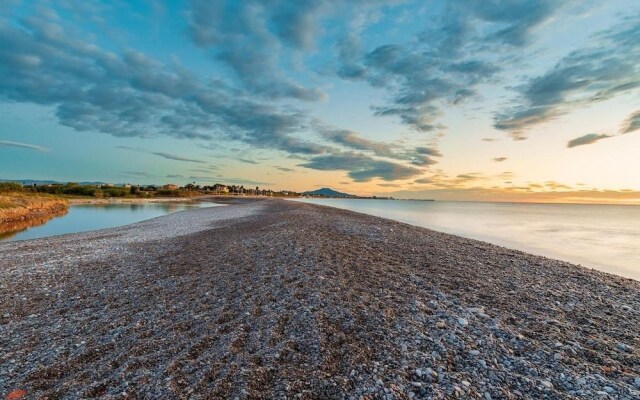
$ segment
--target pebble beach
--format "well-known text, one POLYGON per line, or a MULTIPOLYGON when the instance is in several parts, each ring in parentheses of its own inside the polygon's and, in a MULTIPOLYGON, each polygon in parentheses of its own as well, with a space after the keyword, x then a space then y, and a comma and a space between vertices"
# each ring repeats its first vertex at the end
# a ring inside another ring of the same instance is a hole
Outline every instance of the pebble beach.
POLYGON ((640 282, 558 261, 394 221, 338 209, 284 200, 228 199, 225 206, 187 210, 119 228, 0 244, 0 399, 23 390, 26 398, 193 399, 626 399, 640 399, 640 282))

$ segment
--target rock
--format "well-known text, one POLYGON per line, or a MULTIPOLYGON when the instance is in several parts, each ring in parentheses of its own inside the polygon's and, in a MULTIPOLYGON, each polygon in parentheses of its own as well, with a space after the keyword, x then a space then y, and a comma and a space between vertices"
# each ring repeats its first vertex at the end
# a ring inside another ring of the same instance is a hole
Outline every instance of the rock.
POLYGON ((626 345, 628 344, 621 343, 617 343, 616 347, 620 350, 622 351, 629 352, 632 350, 632 346, 626 345))
POLYGON ((477 356, 481 353, 477 350, 470 350, 468 353, 473 356, 477 356))
POLYGON ((7 394, 5 398, 7 400, 17 400, 23 398, 28 393, 24 390, 20 389, 16 389, 7 394))
POLYGON ((462 326, 467 326, 468 324, 468 320, 464 318, 458 318, 457 322, 462 326))
POLYGON ((560 353, 555 353, 553 357, 555 359, 553 360, 559 361, 563 359, 563 355, 560 353))
POLYGON ((541 382, 542 386, 547 389, 551 389, 553 388, 553 384, 550 381, 544 380, 542 381, 541 382))
POLYGON ((636 377, 634 381, 635 385, 640 388, 640 377, 636 377))
POLYGON ((445 322, 441 320, 442 321, 439 321, 435 324, 436 328, 440 329, 444 329, 446 327, 446 323, 445 322))

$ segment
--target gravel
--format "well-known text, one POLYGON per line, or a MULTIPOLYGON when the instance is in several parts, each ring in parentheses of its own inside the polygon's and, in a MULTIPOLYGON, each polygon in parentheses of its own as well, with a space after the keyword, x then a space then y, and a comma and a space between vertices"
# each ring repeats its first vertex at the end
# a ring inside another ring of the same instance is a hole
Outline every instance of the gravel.
POLYGON ((513 398, 597 398, 636 399, 640 397, 640 282, 480 242, 344 210, 279 200, 234 200, 228 206, 188 210, 120 228, 27 241, 0 243, 0 398, 17 389, 34 398, 300 398, 304 399, 513 398))

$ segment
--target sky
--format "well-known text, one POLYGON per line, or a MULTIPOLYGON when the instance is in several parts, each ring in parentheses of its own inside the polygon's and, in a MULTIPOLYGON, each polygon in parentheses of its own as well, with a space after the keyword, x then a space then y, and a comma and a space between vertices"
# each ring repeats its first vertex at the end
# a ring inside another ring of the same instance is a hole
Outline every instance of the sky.
POLYGON ((0 0, 0 179, 30 179, 150 184, 223 183, 300 191, 328 187, 353 194, 455 200, 623 203, 640 203, 640 1, 473 0, 358 0, 106 1, 84 0, 36 1, 0 0))

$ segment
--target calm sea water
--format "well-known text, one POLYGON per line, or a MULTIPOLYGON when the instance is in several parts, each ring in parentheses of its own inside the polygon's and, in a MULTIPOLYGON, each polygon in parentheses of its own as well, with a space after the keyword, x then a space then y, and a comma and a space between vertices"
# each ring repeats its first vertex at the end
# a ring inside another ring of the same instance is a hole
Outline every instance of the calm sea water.
POLYGON ((606 205, 540 204, 471 202, 445 202, 365 200, 347 199, 300 199, 306 202, 331 206, 388 218, 444 232, 481 240, 506 247, 561 260, 640 280, 640 206, 606 205))
POLYGON ((121 226, 149 219, 167 214, 192 208, 196 208, 216 206, 216 203, 203 202, 199 203, 151 203, 129 204, 87 205, 75 205, 70 207, 66 215, 52 219, 43 225, 32 227, 16 233, 2 234, 0 241, 6 241, 30 239, 45 237, 69 233, 81 232, 121 226))

